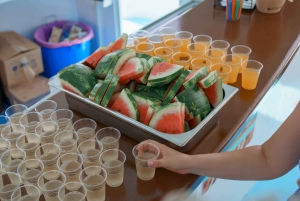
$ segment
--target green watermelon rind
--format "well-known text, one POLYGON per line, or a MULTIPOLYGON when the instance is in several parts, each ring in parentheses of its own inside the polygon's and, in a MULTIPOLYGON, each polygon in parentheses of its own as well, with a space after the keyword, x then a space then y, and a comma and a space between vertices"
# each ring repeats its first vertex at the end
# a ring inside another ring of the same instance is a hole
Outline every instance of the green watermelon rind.
POLYGON ((156 63, 163 62, 168 62, 166 60, 158 56, 153 56, 153 57, 156 61, 156 63))
POLYGON ((99 78, 105 78, 108 73, 110 66, 114 61, 117 55, 118 55, 127 50, 117 50, 113 52, 106 54, 98 63, 94 71, 95 76, 99 78))
POLYGON ((176 113, 173 111, 180 111, 183 104, 184 103, 177 102, 176 103, 172 103, 167 105, 160 106, 156 106, 155 108, 155 112, 152 118, 149 123, 149 126, 155 129, 156 129, 157 122, 161 120, 161 117, 167 114, 176 113))
POLYGON ((158 99, 151 97, 145 95, 141 93, 136 92, 131 94, 133 95, 135 99, 142 99, 146 101, 143 103, 147 103, 149 105, 161 105, 161 101, 158 99))
POLYGON ((94 87, 90 93, 89 95, 89 99, 92 101, 94 101, 95 98, 102 84, 103 83, 99 83, 99 81, 94 87))
POLYGON ((108 74, 117 74, 123 65, 131 58, 135 57, 135 51, 131 50, 128 50, 127 48, 127 50, 120 54, 115 57, 114 62, 112 62, 108 70, 108 74))
POLYGON ((197 94, 200 89, 201 88, 197 85, 193 85, 193 86, 188 88, 184 90, 178 94, 177 93, 176 97, 178 100, 178 101, 182 102, 186 102, 186 100, 189 96, 193 96, 197 95, 197 94))
POLYGON ((218 74, 216 70, 215 70, 211 72, 205 77, 199 81, 204 88, 207 88, 211 86, 218 78, 218 74))
MULTIPOLYGON (((149 77, 150 78, 148 78, 150 82, 160 82, 169 77, 172 77, 173 74, 180 74, 184 69, 184 67, 180 65, 172 64, 172 68, 170 68, 165 72, 160 73, 157 75, 152 75, 151 72, 149 77)), ((152 68, 153 71, 153 68, 160 68, 160 66, 164 64, 164 63, 169 66, 170 64, 171 63, 164 62, 160 62, 156 64, 152 68)))
POLYGON ((152 68, 156 63, 157 65, 157 61, 154 57, 150 56, 152 57, 148 60, 148 63, 151 70, 152 68))
POLYGON ((160 87, 153 86, 149 86, 141 84, 137 85, 137 86, 135 91, 138 92, 142 93, 151 97, 157 98, 158 99, 162 101, 163 101, 166 95, 166 92, 170 90, 169 89, 171 86, 171 84, 164 85, 160 87))
POLYGON ((166 104, 171 102, 171 101, 174 97, 178 91, 180 87, 183 83, 185 79, 189 74, 189 71, 184 70, 183 72, 176 81, 166 96, 163 102, 163 104, 166 104))
POLYGON ((134 98, 129 89, 125 88, 124 90, 133 107, 136 115, 136 118, 132 118, 138 121, 140 121, 140 117, 139 112, 138 105, 134 98))
POLYGON ((207 67, 204 67, 202 68, 197 71, 196 72, 191 78, 184 83, 183 84, 184 87, 187 88, 188 88, 194 85, 195 84, 207 75, 209 74, 209 69, 208 71, 207 67))
POLYGON ((136 52, 136 57, 141 58, 143 58, 147 60, 148 61, 151 57, 152 59, 152 56, 147 54, 137 53, 136 52))
POLYGON ((139 78, 135 79, 136 81, 140 83, 145 84, 148 82, 148 76, 149 78, 151 68, 150 67, 148 61, 144 58, 140 58, 142 62, 143 66, 143 75, 139 78))
POLYGON ((184 129, 185 127, 184 131, 187 132, 190 130, 189 125, 187 121, 184 121, 184 129))
POLYGON ((99 90, 94 101, 96 104, 100 104, 101 101, 104 96, 105 93, 113 77, 113 75, 112 74, 108 74, 106 77, 99 90))
POLYGON ((111 98, 116 87, 118 83, 118 81, 120 77, 116 75, 113 75, 113 78, 112 78, 110 83, 102 100, 101 103, 102 106, 107 107, 108 104, 111 98))
POLYGON ((69 66, 58 75, 58 77, 62 85, 68 85, 68 87, 74 89, 72 90, 77 91, 77 95, 78 94, 85 97, 93 88, 97 83, 97 79, 93 74, 89 67, 84 66, 86 65, 78 64, 74 64, 69 66))
MULTIPOLYGON (((180 69, 180 70, 175 72, 170 75, 163 78, 162 78, 151 80, 150 81, 148 77, 148 80, 147 86, 157 86, 157 87, 165 85, 170 83, 177 78, 178 78, 179 75, 183 72, 184 68, 180 69)), ((150 74, 149 78, 151 76, 151 72, 150 74)))

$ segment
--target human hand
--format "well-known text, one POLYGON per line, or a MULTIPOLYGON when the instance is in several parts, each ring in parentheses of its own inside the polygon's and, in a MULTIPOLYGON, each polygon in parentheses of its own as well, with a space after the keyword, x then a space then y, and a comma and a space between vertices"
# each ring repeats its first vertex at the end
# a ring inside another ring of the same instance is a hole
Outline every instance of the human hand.
POLYGON ((181 173, 179 174, 184 174, 189 173, 188 165, 189 163, 188 158, 190 157, 187 155, 182 153, 168 147, 167 146, 152 140, 148 140, 141 142, 137 148, 137 150, 142 152, 143 150, 147 149, 151 149, 151 146, 155 145, 159 148, 160 152, 160 153, 157 159, 152 161, 148 161, 148 166, 153 168, 160 167, 165 168, 174 172, 181 173))

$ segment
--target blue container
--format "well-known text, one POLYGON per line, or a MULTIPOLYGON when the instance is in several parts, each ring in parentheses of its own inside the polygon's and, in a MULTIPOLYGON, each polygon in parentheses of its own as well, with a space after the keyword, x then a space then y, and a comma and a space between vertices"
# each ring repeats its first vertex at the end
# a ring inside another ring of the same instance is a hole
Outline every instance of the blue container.
POLYGON ((80 39, 76 39, 69 42, 49 43, 48 40, 51 34, 52 30, 54 26, 61 28, 65 28, 70 29, 70 25, 75 24, 69 21, 57 21, 52 23, 44 25, 40 27, 35 31, 34 36, 35 41, 41 46, 42 55, 44 68, 43 76, 49 78, 57 74, 57 72, 69 65, 82 61, 90 55, 90 44, 91 40, 94 36, 92 28, 85 24, 80 22, 76 23, 76 25, 80 26, 83 30, 87 32, 86 36, 80 39))

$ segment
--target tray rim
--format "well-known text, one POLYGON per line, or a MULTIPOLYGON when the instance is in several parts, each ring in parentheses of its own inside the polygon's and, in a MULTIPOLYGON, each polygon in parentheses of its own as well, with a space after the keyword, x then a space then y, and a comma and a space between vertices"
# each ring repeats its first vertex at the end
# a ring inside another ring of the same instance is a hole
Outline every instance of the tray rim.
POLYGON ((169 134, 163 133, 141 123, 126 116, 102 106, 97 104, 86 98, 69 91, 63 88, 62 88, 57 74, 49 79, 49 85, 58 89, 78 99, 87 104, 89 104, 97 108, 102 112, 105 112, 113 117, 126 122, 133 126, 137 127, 139 129, 157 136, 176 145, 180 147, 184 147, 205 125, 207 123, 212 119, 231 98, 237 93, 239 89, 226 84, 222 84, 222 87, 225 93, 225 95, 221 103, 209 113, 210 114, 193 129, 187 132, 180 134, 169 134), (179 139, 184 135, 184 141, 179 139))

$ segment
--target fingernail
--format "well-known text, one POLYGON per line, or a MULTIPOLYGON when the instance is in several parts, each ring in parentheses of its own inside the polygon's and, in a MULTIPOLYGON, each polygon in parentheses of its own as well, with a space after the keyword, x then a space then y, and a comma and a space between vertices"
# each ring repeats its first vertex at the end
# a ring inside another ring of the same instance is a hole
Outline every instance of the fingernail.
POLYGON ((151 161, 149 161, 148 164, 148 166, 153 166, 154 163, 151 161))

